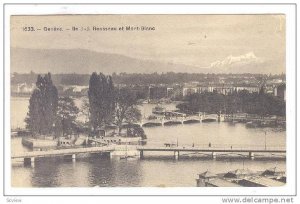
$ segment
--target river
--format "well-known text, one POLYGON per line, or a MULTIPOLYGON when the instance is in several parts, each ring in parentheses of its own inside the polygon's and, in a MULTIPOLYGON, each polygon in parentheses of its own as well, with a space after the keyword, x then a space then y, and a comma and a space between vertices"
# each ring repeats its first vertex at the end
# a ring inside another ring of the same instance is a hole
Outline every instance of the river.
MULTIPOLYGON (((207 170, 213 171, 215 173, 221 173, 240 168, 248 168, 254 171, 260 171, 277 166, 276 167, 281 170, 285 170, 286 163, 284 159, 274 159, 256 158, 253 160, 246 158, 231 158, 227 157, 214 159, 196 156, 183 158, 178 160, 174 160, 171 153, 166 153, 160 156, 153 153, 145 153, 145 159, 125 160, 98 158, 86 158, 80 159, 75 162, 52 158, 39 160, 34 166, 24 166, 22 162, 13 162, 12 167, 12 186, 17 187, 70 187, 74 186, 78 187, 97 186, 122 186, 126 187, 143 186, 191 187, 195 187, 197 175, 207 170)), ((231 146, 235 148, 257 146, 285 146, 286 138, 286 131, 281 129, 273 128, 246 128, 244 124, 237 124, 233 125, 223 122, 214 122, 210 123, 200 123, 188 124, 164 127, 154 127, 144 128, 147 138, 147 145, 161 145, 166 142, 175 142, 182 146, 207 146, 210 142, 214 147, 231 146)), ((24 122, 28 108, 28 98, 15 98, 11 99, 11 119, 12 127, 24 127, 24 122)), ((28 151, 22 146, 20 138, 12 138, 12 151, 28 151)), ((155 105, 151 104, 143 104, 140 108, 143 115, 148 116, 155 105)), ((175 104, 168 104, 167 109, 174 109, 175 104)), ((80 105, 80 100, 75 103, 80 105)))

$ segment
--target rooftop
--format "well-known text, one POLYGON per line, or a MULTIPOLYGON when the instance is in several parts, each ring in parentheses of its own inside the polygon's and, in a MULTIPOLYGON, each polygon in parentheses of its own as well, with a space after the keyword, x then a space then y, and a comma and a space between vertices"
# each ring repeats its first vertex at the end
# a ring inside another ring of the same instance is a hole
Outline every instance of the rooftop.
POLYGON ((242 186, 232 182, 230 182, 226 180, 218 178, 211 180, 207 182, 209 184, 216 187, 242 187, 242 186))
POLYGON ((209 171, 206 171, 204 172, 200 174, 199 173, 199 177, 204 178, 208 178, 217 177, 217 175, 209 171))
POLYGON ((249 170, 247 169, 237 169, 233 171, 230 171, 223 176, 226 177, 230 177, 234 176, 235 177, 242 175, 249 175, 253 173, 249 170))
POLYGON ((255 178, 243 179, 243 180, 253 183, 261 185, 267 187, 273 187, 282 186, 285 184, 283 183, 266 177, 253 177, 255 178))

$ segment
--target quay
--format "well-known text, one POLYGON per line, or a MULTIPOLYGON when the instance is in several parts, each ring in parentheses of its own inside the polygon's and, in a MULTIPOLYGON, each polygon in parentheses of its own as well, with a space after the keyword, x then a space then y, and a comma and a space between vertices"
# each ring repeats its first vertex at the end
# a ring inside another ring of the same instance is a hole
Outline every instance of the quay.
POLYGON ((196 147, 174 146, 158 147, 144 146, 128 145, 129 147, 124 148, 124 146, 118 145, 106 145, 108 146, 85 147, 73 148, 57 149, 37 151, 31 151, 12 154, 11 159, 24 159, 24 163, 33 163, 35 160, 35 158, 49 157, 68 156, 74 160, 76 159, 76 154, 87 153, 98 153, 105 154, 110 156, 110 159, 114 155, 127 155, 128 151, 135 152, 142 160, 145 156, 145 152, 174 152, 174 159, 179 159, 181 153, 186 153, 190 152, 197 153, 209 153, 213 159, 216 159, 218 153, 236 153, 238 154, 243 153, 247 153, 251 159, 254 159, 256 153, 281 153, 285 154, 286 152, 285 148, 272 148, 268 147, 267 149, 263 148, 253 148, 255 147, 247 148, 231 148, 203 147, 196 147))
POLYGON ((246 115, 224 115, 224 121, 227 122, 234 122, 232 121, 241 122, 272 122, 285 124, 286 123, 286 119, 282 117, 263 117, 253 116, 245 114, 246 115))

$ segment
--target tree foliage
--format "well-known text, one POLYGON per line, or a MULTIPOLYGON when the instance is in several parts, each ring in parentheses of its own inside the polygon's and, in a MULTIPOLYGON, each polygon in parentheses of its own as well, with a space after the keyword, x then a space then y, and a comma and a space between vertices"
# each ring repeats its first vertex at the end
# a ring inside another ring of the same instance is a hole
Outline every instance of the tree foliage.
POLYGON ((86 126, 90 126, 90 107, 88 98, 84 97, 83 99, 82 97, 82 104, 80 109, 79 114, 84 117, 84 123, 86 126))
POLYGON ((138 125, 128 125, 127 128, 127 136, 132 137, 141 137, 143 139, 147 139, 147 137, 143 129, 143 128, 138 125))
POLYGON ((111 123, 113 119, 114 103, 114 88, 112 80, 110 76, 108 76, 108 77, 101 73, 98 76, 98 74, 94 72, 90 77, 88 94, 90 107, 90 116, 91 124, 94 130, 96 130, 107 124, 111 123))
POLYGON ((285 101, 279 98, 269 94, 264 93, 263 90, 258 93, 250 93, 245 90, 239 92, 235 92, 228 95, 225 95, 216 93, 206 92, 199 94, 195 94, 191 95, 186 99, 186 103, 180 104, 176 107, 182 111, 188 113, 202 112, 213 113, 221 113, 232 114, 240 112, 261 115, 261 116, 272 115, 285 116, 285 101))
POLYGON ((40 75, 38 75, 36 83, 36 87, 31 96, 29 102, 29 110, 27 114, 25 121, 28 129, 35 134, 48 134, 52 133, 55 127, 56 115, 58 103, 58 95, 57 90, 55 86, 52 81, 50 72, 43 77, 40 75))
POLYGON ((76 123, 75 123, 79 110, 76 106, 73 100, 69 97, 61 97, 63 98, 59 98, 58 102, 57 119, 57 124, 56 126, 60 133, 61 132, 62 132, 62 136, 69 135, 71 135, 74 131, 76 128, 76 123))
POLYGON ((131 123, 137 122, 141 119, 141 115, 140 110, 136 107, 137 103, 137 97, 135 93, 127 89, 122 88, 124 89, 120 89, 115 92, 116 96, 115 97, 115 123, 118 127, 119 128, 119 132, 121 132, 122 126, 124 122, 131 123))

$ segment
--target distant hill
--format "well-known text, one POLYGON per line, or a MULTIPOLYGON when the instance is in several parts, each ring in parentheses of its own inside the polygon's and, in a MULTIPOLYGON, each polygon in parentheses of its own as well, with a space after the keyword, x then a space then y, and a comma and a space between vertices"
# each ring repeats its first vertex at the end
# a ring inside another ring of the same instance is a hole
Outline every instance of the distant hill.
POLYGON ((114 72, 118 73, 122 72, 133 73, 149 73, 158 72, 158 73, 171 71, 176 72, 202 73, 206 73, 210 70, 191 66, 158 62, 149 60, 142 60, 129 57, 123 55, 103 53, 80 49, 37 49, 11 48, 11 72, 26 73, 32 71, 38 73, 45 73, 49 71, 53 73, 70 73, 89 74, 95 71, 110 74, 114 72))
POLYGON ((124 72, 129 73, 179 72, 194 73, 235 73, 239 74, 243 73, 260 74, 270 74, 268 73, 278 74, 282 72, 280 66, 283 63, 278 59, 271 63, 267 63, 262 61, 257 60, 257 58, 252 52, 245 55, 241 55, 239 58, 230 56, 221 61, 217 61, 211 64, 211 68, 202 68, 181 64, 164 63, 162 62, 151 60, 144 60, 128 57, 123 55, 97 52, 83 49, 38 49, 16 48, 11 48, 11 72, 26 73, 32 71, 38 73, 45 73, 50 71, 52 73, 67 73, 90 74, 95 71, 108 74, 124 72))

